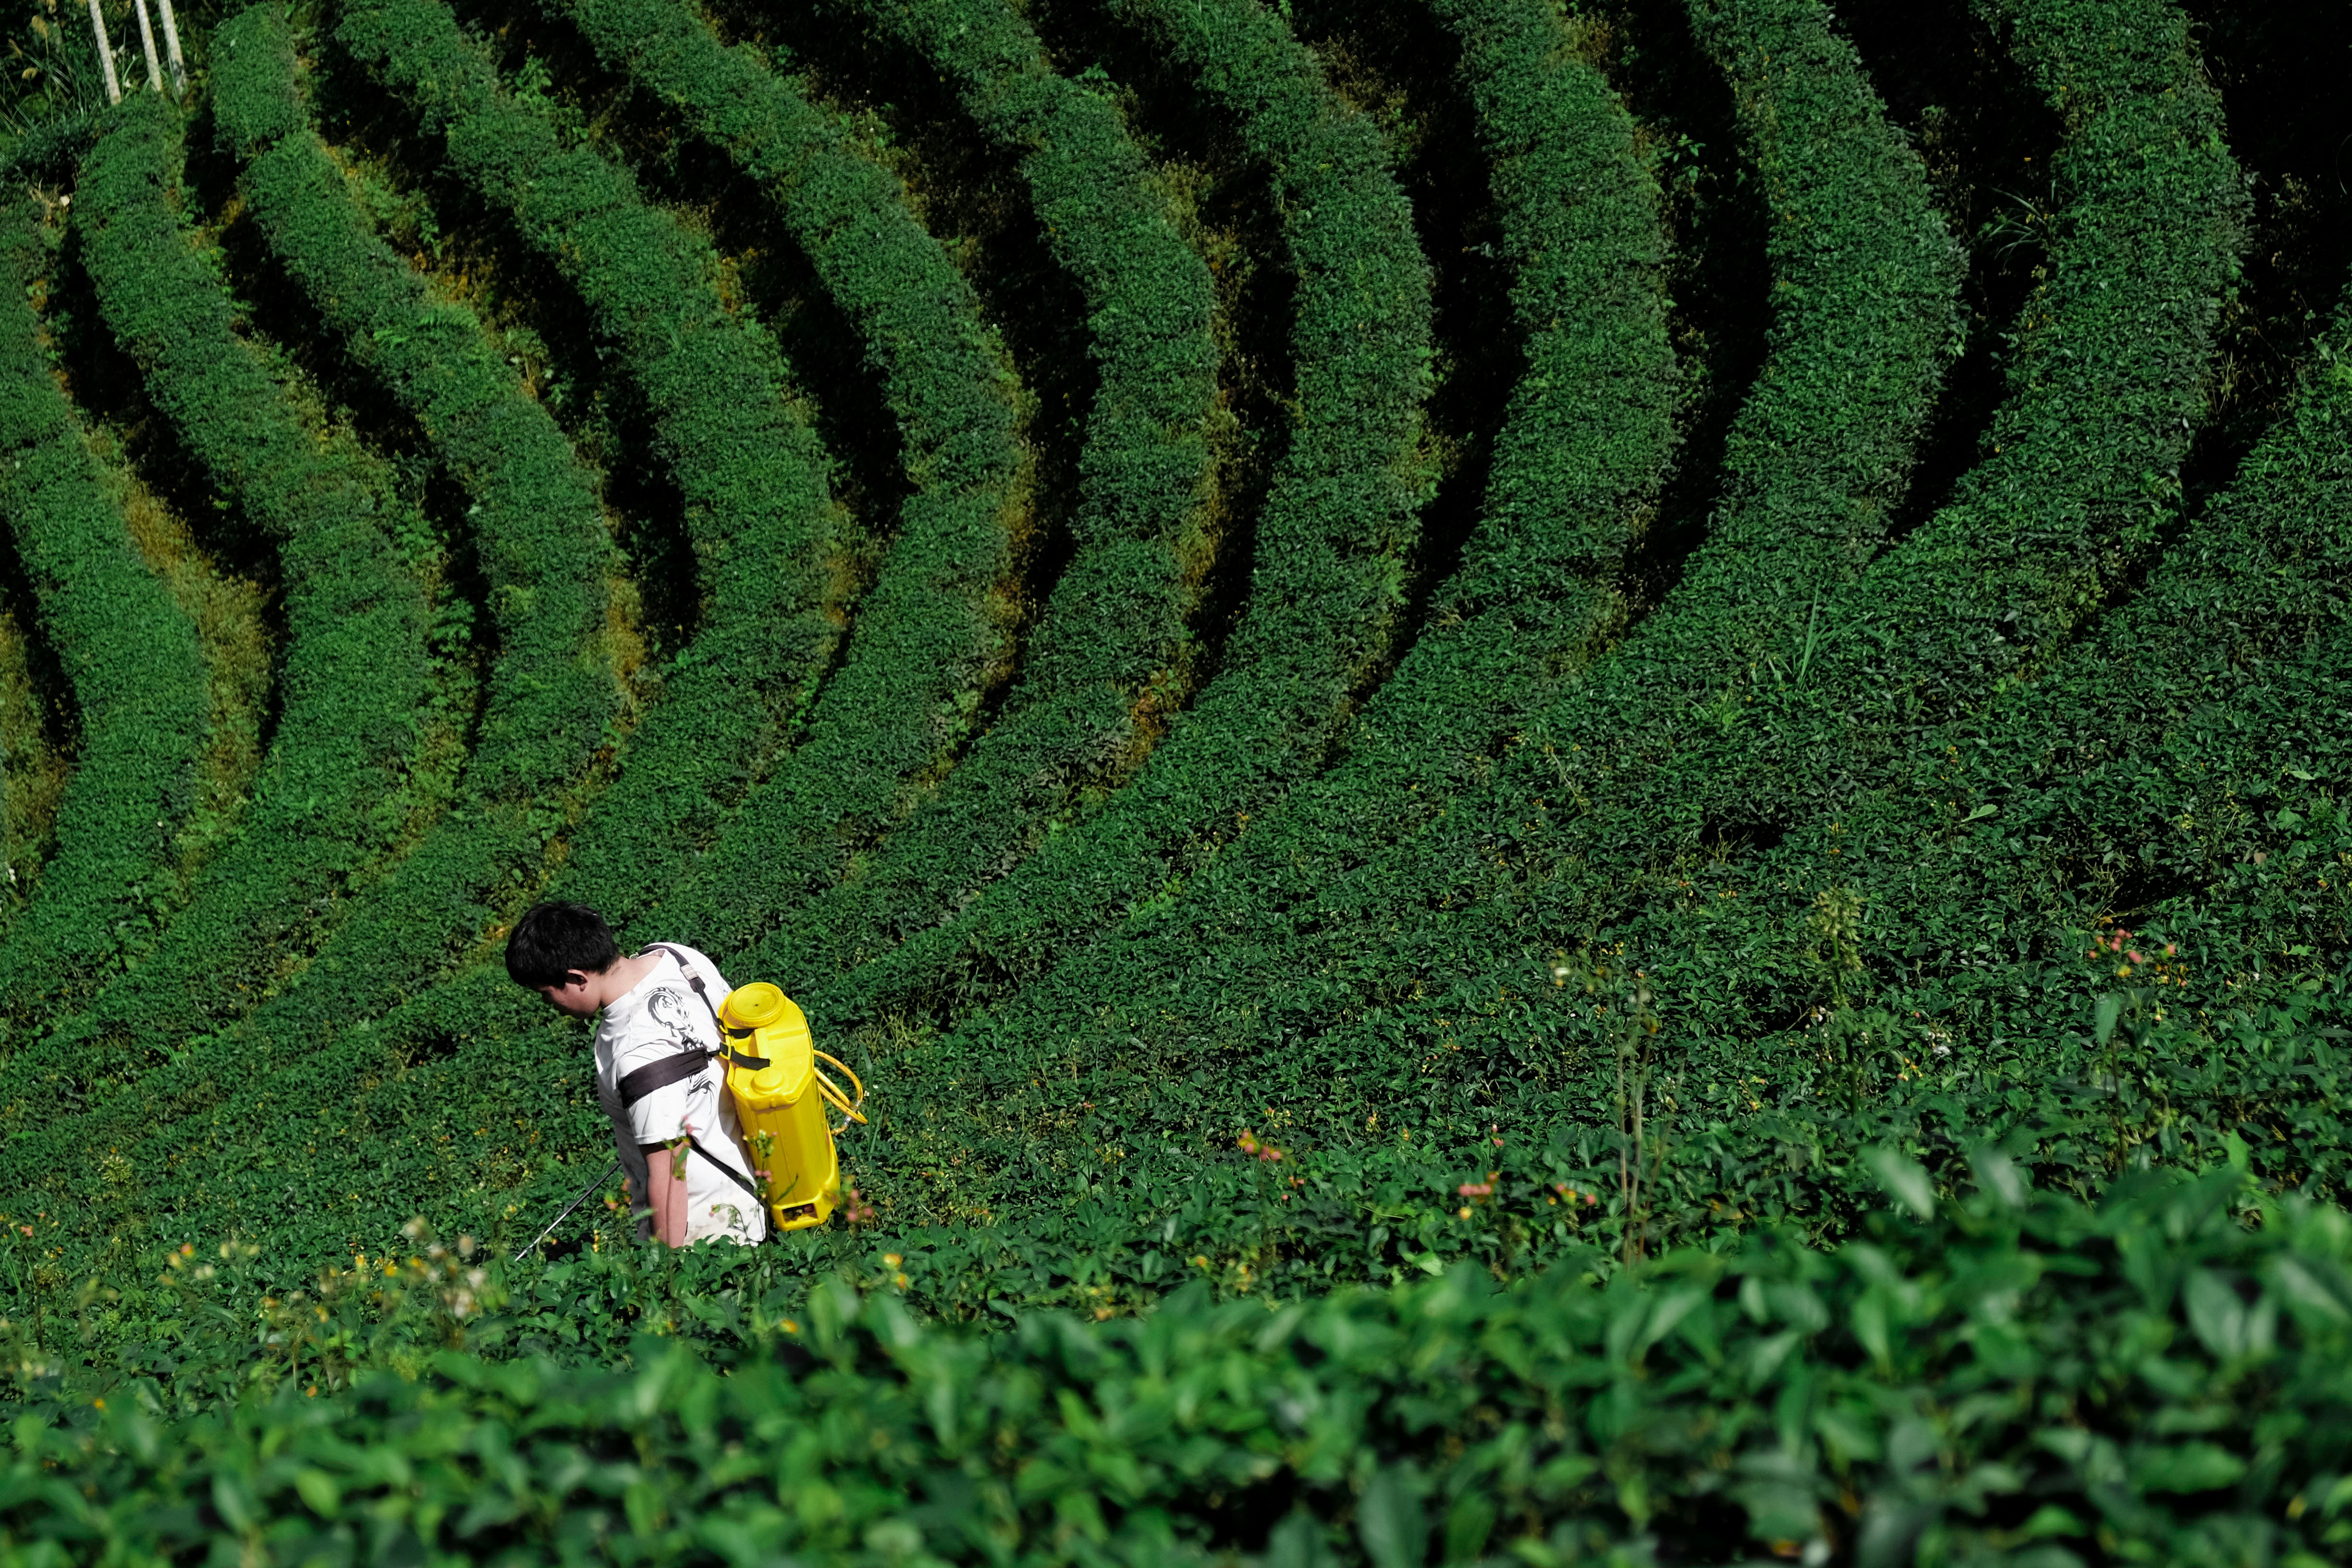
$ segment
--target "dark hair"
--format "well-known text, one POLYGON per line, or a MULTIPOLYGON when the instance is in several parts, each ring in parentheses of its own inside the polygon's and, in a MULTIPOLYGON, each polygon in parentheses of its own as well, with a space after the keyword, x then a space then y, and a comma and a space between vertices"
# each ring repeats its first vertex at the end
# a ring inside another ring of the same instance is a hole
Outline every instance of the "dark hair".
POLYGON ((506 948, 506 967, 512 981, 530 988, 562 984, 569 972, 603 973, 621 957, 610 930, 600 911, 576 902, 551 901, 532 906, 517 920, 506 948))

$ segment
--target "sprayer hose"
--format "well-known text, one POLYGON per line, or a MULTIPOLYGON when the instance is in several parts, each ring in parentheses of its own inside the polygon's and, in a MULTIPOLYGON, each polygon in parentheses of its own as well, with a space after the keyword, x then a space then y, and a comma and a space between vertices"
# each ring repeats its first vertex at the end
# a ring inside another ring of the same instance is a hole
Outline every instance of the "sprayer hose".
POLYGON ((859 1110, 867 1095, 861 1080, 842 1062, 828 1054, 820 1051, 813 1053, 816 1059, 831 1066, 849 1079, 856 1090, 854 1101, 820 1069, 813 1069, 813 1074, 820 1093, 826 1102, 844 1113, 845 1120, 841 1125, 831 1130, 837 1136, 852 1121, 864 1125, 867 1120, 859 1110))

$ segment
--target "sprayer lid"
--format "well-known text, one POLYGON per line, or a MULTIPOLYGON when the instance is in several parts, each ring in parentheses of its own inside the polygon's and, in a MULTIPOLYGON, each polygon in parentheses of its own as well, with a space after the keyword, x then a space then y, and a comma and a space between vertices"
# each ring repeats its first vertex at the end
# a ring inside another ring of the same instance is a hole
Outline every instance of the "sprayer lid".
POLYGON ((742 1029, 757 1029, 774 1023, 782 1017, 787 1005, 786 996, 777 985, 763 982, 757 982, 737 987, 730 993, 721 1007, 722 1019, 729 1027, 742 1029))

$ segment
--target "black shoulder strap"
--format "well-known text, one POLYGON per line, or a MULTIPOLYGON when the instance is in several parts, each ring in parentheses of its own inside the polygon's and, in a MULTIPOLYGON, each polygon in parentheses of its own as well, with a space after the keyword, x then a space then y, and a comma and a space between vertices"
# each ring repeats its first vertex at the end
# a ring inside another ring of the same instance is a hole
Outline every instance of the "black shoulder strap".
POLYGON ((721 1040, 725 1039, 727 1032, 715 1005, 709 994, 700 973, 683 950, 672 944, 654 942, 649 947, 667 953, 677 963, 690 988, 704 1004, 721 1040))
POLYGON ((692 1047, 635 1068, 617 1080, 615 1088, 625 1110, 661 1089, 698 1075, 719 1053, 698 1047, 692 1047))
MULTIPOLYGON (((648 948, 667 952, 677 963, 690 988, 703 1003, 712 1020, 715 1031, 721 1043, 719 1050, 706 1054, 709 1056, 723 1055, 728 1060, 752 1071, 763 1069, 770 1065, 769 1059, 736 1052, 725 1044, 730 1034, 709 994, 700 973, 687 953, 676 945, 663 942, 648 943, 648 948)), ((672 1077, 648 1086, 646 1092, 677 1079, 672 1077)))

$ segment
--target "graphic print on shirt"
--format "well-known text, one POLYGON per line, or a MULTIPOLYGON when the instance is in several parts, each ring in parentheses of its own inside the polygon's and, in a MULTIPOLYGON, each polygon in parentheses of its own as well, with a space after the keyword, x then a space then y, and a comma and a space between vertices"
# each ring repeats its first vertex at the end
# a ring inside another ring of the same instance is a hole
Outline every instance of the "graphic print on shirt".
MULTIPOLYGON (((669 985, 658 985, 648 994, 646 1005, 647 1016, 673 1036, 673 1048, 679 1052, 709 1048, 709 1042, 701 1039, 693 1005, 684 989, 669 985)), ((721 1080, 719 1073, 707 1071, 684 1081, 687 1107, 682 1121, 686 1133, 707 1138, 716 1123, 716 1098, 721 1080)))
MULTIPOLYGON (((659 985, 651 990, 646 999, 646 1016, 672 1037, 672 1048, 678 1052, 709 1048, 696 1026, 697 1017, 686 991, 673 985, 659 985)), ((716 1104, 721 1079, 719 1073, 707 1071, 683 1081, 686 1106, 681 1120, 685 1133, 707 1139, 717 1123, 716 1104)))
POLYGON ((656 1023, 677 1035, 681 1048, 702 1043, 695 1038, 697 1032, 685 991, 674 986, 656 986, 649 994, 646 1004, 648 1014, 656 1023))

